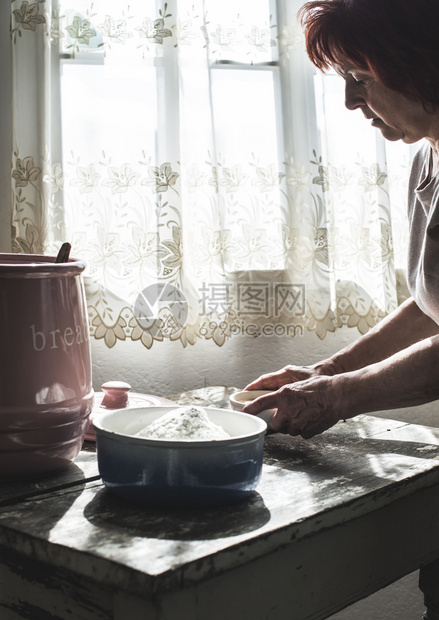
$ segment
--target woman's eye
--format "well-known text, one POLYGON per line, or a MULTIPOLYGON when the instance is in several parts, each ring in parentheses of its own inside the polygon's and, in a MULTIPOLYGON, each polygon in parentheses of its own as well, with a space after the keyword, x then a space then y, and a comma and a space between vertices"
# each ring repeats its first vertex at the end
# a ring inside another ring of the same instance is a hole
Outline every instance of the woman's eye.
POLYGON ((358 78, 354 76, 352 76, 352 77, 354 81, 357 85, 363 85, 367 82, 366 78, 358 78))

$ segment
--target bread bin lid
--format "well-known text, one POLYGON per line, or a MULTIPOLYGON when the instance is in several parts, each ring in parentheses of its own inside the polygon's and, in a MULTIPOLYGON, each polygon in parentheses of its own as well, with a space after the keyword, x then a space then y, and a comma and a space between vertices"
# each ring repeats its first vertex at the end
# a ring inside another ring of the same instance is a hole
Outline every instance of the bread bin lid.
POLYGON ((173 406, 178 404, 166 398, 153 395, 131 392, 131 387, 128 383, 120 381, 109 381, 101 385, 101 392, 95 393, 95 397, 93 409, 90 418, 90 426, 84 438, 87 441, 95 442, 95 434, 93 426, 93 419, 101 414, 110 410, 119 409, 125 409, 129 410, 141 407, 173 406))

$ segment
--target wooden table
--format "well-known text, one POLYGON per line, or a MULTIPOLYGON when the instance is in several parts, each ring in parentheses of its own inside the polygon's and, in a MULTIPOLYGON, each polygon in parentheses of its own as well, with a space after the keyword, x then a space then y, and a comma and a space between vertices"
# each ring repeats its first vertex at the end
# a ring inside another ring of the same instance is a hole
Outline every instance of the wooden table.
MULTIPOLYGON (((422 566, 421 577, 429 605, 429 618, 437 619, 439 538, 439 430, 364 415, 343 423, 309 441, 273 433, 266 437, 263 476, 256 492, 250 499, 227 507, 192 510, 167 510, 126 504, 105 490, 99 478, 93 446, 84 449, 67 470, 34 483, 2 483, 0 502, 0 619, 9 620, 20 618, 42 619, 193 620, 300 620, 323 618, 422 566)), ((230 389, 218 387, 172 396, 178 403, 226 404, 230 389)))

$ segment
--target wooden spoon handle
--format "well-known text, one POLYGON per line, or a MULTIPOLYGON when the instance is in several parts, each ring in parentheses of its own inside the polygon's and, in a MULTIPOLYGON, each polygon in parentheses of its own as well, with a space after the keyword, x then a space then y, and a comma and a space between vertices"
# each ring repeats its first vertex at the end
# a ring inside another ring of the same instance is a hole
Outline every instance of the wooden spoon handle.
POLYGON ((64 243, 63 243, 59 251, 55 260, 55 263, 60 263, 67 262, 69 258, 71 247, 70 243, 66 242, 64 243))

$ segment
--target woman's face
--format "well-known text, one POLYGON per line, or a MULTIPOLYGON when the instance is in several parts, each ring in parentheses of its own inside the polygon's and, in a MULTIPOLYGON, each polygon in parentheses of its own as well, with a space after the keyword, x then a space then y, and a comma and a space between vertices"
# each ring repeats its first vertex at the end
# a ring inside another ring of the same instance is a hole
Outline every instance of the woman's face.
POLYGON ((437 139, 438 125, 437 115, 430 114, 424 108, 421 102, 406 98, 403 94, 385 86, 374 77, 369 71, 346 65, 334 65, 335 71, 345 79, 345 105, 350 110, 360 109, 366 119, 370 119, 373 126, 381 130, 383 136, 390 141, 401 140, 406 143, 414 143, 425 137, 437 139))

